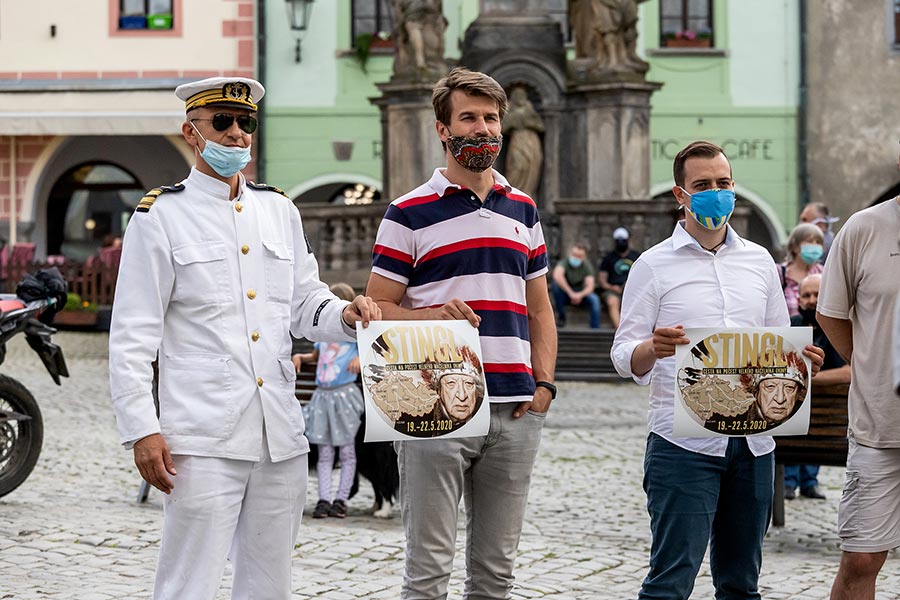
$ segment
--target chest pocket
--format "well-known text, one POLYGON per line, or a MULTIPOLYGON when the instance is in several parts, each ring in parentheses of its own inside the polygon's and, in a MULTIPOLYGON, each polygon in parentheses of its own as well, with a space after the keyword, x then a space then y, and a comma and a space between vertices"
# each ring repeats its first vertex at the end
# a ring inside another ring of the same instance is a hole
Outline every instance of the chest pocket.
POLYGON ((286 243, 277 241, 269 241, 263 240, 265 273, 266 283, 269 299, 282 303, 289 302, 292 294, 293 284, 293 253, 286 243))
POLYGON ((188 244, 172 249, 176 272, 173 300, 177 302, 206 304, 231 302, 231 289, 227 259, 227 250, 224 242, 207 242, 195 244, 188 244))

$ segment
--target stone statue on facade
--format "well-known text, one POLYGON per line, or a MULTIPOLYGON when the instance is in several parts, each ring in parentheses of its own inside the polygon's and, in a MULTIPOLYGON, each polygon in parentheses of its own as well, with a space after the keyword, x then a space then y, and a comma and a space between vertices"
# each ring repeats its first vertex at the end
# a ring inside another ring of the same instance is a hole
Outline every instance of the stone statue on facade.
POLYGON ((395 55, 392 80, 423 82, 433 81, 444 75, 447 69, 444 57, 444 33, 447 22, 442 13, 442 0, 391 0, 394 32, 395 55))
POLYGON ((568 0, 568 11, 569 21, 572 25, 575 37, 576 62, 584 64, 594 77, 606 73, 631 73, 643 76, 650 66, 636 55, 638 4, 647 0, 568 0))
POLYGON ((506 142, 505 174, 510 184, 534 198, 537 192, 541 177, 543 158, 541 135, 544 131, 544 123, 529 99, 526 87, 522 85, 516 85, 511 89, 509 109, 502 123, 502 128, 506 142))

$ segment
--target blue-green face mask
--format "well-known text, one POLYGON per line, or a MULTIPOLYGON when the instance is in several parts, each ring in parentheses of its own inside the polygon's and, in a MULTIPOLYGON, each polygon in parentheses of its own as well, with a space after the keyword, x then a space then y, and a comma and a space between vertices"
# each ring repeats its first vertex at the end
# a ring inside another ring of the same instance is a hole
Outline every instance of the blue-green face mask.
POLYGON ((685 205, 685 210, 690 213, 701 226, 710 230, 717 230, 723 227, 728 221, 733 212, 735 205, 735 194, 733 190, 727 189, 712 189, 692 194, 681 188, 691 199, 690 206, 685 205))
POLYGON ((195 126, 191 123, 197 133, 205 143, 205 147, 201 152, 201 156, 206 163, 217 173, 223 177, 230 178, 244 168, 251 161, 251 145, 245 148, 235 147, 229 147, 213 142, 206 140, 195 126))
POLYGON ((824 250, 822 246, 818 244, 801 244, 800 255, 805 264, 811 265, 815 264, 820 259, 824 252, 824 250))

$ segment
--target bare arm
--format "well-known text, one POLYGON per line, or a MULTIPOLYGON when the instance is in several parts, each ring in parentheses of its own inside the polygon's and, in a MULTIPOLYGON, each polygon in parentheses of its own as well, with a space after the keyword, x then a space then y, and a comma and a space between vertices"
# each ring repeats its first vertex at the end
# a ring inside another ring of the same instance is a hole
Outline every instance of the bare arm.
POLYGON ((565 277, 564 267, 558 266, 554 268, 552 276, 554 282, 564 291, 571 297, 575 294, 574 290, 571 287, 565 277))
POLYGON ((582 291, 578 293, 584 296, 594 292, 595 288, 595 280, 593 276, 587 276, 584 281, 584 285, 582 291))
POLYGON ((610 285, 608 277, 608 273, 602 270, 598 273, 600 289, 605 290, 612 290, 615 286, 610 285))
POLYGON ((469 306, 459 299, 453 299, 440 307, 419 309, 414 310, 400 306, 407 287, 407 285, 377 274, 371 273, 366 290, 366 295, 372 298, 377 304, 381 310, 382 318, 386 320, 468 320, 474 327, 478 327, 481 319, 469 306))
MULTIPOLYGON (((537 277, 526 282, 526 300, 529 324, 532 368, 535 381, 554 382, 557 351, 557 335, 553 310, 550 302, 545 277, 537 277)), ((548 412, 552 396, 546 388, 538 387, 531 402, 521 402, 513 412, 514 418, 522 417, 530 408, 536 412, 548 412)))
POLYGON ((311 353, 297 353, 292 355, 291 359, 297 373, 300 373, 302 364, 305 363, 316 363, 319 355, 318 349, 314 349, 311 353))
POLYGON ((819 386, 828 386, 838 384, 849 384, 851 380, 851 368, 849 364, 844 366, 825 370, 821 370, 812 378, 812 386, 814 389, 819 386))
POLYGON ((852 333, 852 322, 847 319, 841 319, 825 316, 821 312, 817 312, 816 317, 819 324, 832 345, 847 363, 851 362, 853 348, 852 333))

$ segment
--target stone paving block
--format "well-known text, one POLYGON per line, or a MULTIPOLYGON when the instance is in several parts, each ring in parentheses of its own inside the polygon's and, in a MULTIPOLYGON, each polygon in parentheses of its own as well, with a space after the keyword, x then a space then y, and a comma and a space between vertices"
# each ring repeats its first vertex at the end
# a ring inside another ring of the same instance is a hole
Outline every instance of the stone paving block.
MULTIPOLYGON (((134 500, 140 482, 129 453, 120 448, 109 403, 105 334, 62 332, 55 337, 66 353, 72 377, 56 387, 22 340, 12 340, 4 369, 14 373, 37 397, 45 418, 45 445, 36 469, 22 487, 0 500, 0 598, 7 593, 18 600, 101 598, 149 598, 160 540, 161 494, 153 490, 147 504, 139 505, 134 500)), ((630 384, 593 384, 572 382, 560 384, 560 398, 548 417, 536 468, 518 558, 516 598, 558 600, 621 600, 634 597, 647 570, 650 536, 645 497, 641 489, 643 451, 646 441, 646 389, 630 384)), ((371 486, 365 483, 351 503, 351 517, 343 521, 303 519, 293 564, 295 598, 333 600, 342 598, 397 599, 399 592, 405 544, 401 519, 380 521, 364 513, 373 500, 371 486)), ((829 499, 819 502, 798 499, 786 505, 787 527, 770 529, 765 542, 760 587, 764 597, 826 598, 840 558, 835 526, 844 469, 823 466, 819 480, 829 499)), ((877 600, 897 599, 900 588, 897 552, 892 552, 879 579, 877 600)), ((465 524, 461 512, 450 598, 459 598, 463 587, 465 524)), ((693 599, 705 600, 713 595, 707 560, 697 580, 693 599)), ((228 566, 217 598, 230 598, 231 570, 228 566)), ((311 485, 307 517, 316 499, 311 485)))

